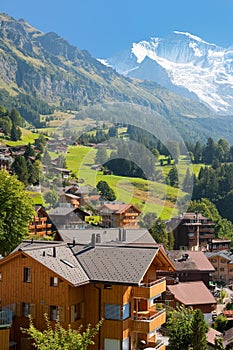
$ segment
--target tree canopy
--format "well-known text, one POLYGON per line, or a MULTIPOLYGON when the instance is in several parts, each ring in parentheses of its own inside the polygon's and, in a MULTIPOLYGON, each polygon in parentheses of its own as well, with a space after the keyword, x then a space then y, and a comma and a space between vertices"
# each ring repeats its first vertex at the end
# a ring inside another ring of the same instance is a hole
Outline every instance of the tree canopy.
POLYGON ((114 201, 116 198, 116 196, 114 192, 111 187, 110 187, 106 181, 105 181, 102 180, 97 183, 96 187, 99 191, 100 192, 103 199, 110 201, 114 201))
POLYGON ((59 321, 56 321, 54 329, 49 321, 47 315, 45 315, 46 325, 47 323, 47 329, 43 331, 38 330, 33 323, 31 317, 29 317, 29 328, 20 328, 25 333, 32 339, 34 347, 39 350, 86 350, 89 345, 93 345, 94 343, 93 339, 98 332, 102 322, 101 320, 96 326, 92 328, 90 324, 87 326, 86 330, 81 333, 82 325, 77 330, 71 329, 70 325, 67 329, 63 328, 59 321))
POLYGON ((33 203, 30 197, 24 189, 24 185, 14 176, 9 175, 5 170, 0 170, 0 252, 2 255, 6 255, 10 253, 24 238, 28 233, 28 226, 33 216, 34 212, 34 208, 33 203))
POLYGON ((207 343, 206 334, 208 330, 208 326, 204 319, 202 312, 198 309, 194 310, 192 307, 186 308, 183 306, 181 306, 176 309, 171 311, 168 315, 168 319, 167 324, 169 340, 169 345, 167 348, 170 350, 203 350, 207 349, 207 343))

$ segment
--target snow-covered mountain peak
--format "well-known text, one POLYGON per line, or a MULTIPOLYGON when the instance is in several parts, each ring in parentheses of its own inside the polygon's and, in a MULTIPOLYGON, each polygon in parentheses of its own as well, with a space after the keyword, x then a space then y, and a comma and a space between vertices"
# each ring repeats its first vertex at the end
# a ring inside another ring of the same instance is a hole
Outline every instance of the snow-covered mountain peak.
POLYGON ((209 45, 213 45, 216 46, 215 44, 211 44, 205 41, 199 37, 195 35, 191 34, 187 32, 175 31, 172 32, 175 34, 177 34, 182 36, 186 36, 188 38, 201 43, 209 45))
POLYGON ((116 69, 119 73, 138 78, 140 79, 153 80, 169 89, 187 97, 195 98, 200 100, 205 103, 216 112, 228 114, 233 114, 233 46, 227 49, 208 42, 195 35, 186 32, 178 31, 174 31, 169 37, 165 38, 152 37, 148 40, 143 40, 137 43, 133 43, 131 47, 105 60, 105 64, 109 65, 116 69))

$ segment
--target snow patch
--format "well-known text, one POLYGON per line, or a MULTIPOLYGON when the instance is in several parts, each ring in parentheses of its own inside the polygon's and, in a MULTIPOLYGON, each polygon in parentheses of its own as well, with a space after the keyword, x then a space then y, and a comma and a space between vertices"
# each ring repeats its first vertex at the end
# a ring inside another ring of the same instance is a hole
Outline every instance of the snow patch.
POLYGON ((199 48, 198 47, 196 43, 192 42, 190 44, 189 42, 189 47, 193 49, 195 56, 200 57, 203 55, 199 48))

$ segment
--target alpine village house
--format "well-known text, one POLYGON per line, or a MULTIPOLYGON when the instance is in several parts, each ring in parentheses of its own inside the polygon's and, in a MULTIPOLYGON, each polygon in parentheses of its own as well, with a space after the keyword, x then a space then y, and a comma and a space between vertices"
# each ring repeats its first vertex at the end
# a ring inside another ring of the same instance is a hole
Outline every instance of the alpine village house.
POLYGON ((26 328, 29 324, 28 314, 30 314, 36 327, 42 330, 46 328, 44 314, 47 314, 52 323, 59 320, 65 328, 70 324, 73 329, 78 329, 81 324, 84 330, 90 322, 92 326, 103 320, 100 330, 95 339, 95 344, 89 349, 98 350, 129 350, 138 349, 141 342, 158 350, 162 350, 166 348, 164 343, 156 338, 156 332, 166 320, 165 309, 157 306, 157 302, 166 289, 166 277, 159 277, 158 273, 164 271, 175 271, 175 267, 168 257, 163 247, 150 240, 143 243, 122 241, 122 234, 119 228, 119 239, 105 243, 101 243, 93 232, 89 244, 76 243, 74 239, 68 242, 50 241, 24 241, 8 256, 0 260, 0 293, 1 297, 0 330, 0 338, 1 350, 26 350, 33 349, 30 342, 20 328, 26 328))

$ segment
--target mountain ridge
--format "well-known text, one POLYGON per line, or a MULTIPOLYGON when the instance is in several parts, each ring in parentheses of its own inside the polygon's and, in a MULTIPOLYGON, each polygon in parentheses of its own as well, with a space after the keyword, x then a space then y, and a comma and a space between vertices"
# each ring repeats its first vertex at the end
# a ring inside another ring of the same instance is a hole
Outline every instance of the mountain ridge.
MULTIPOLYGON (((20 94, 36 101, 39 99, 50 106, 54 105, 56 109, 77 111, 96 104, 118 102, 125 102, 149 108, 166 118, 180 128, 179 132, 189 139, 190 129, 201 137, 208 137, 206 126, 202 127, 202 119, 214 120, 217 116, 203 104, 178 95, 153 82, 143 81, 136 78, 126 77, 120 74, 113 69, 104 65, 93 57, 85 50, 80 50, 65 39, 53 32, 45 33, 33 27, 23 19, 17 20, 5 14, 0 14, 0 87, 14 103, 20 94), (187 117, 190 124, 195 119, 200 120, 200 123, 195 123, 194 129, 187 125, 187 117)), ((218 137, 220 131, 216 129, 212 135, 218 137)), ((1 98, 4 94, 0 93, 0 103, 5 102, 1 98)), ((31 116, 29 123, 36 124, 31 116)), ((224 127, 223 134, 230 131, 224 127)), ((16 106, 20 106, 21 100, 16 106)), ((42 113, 39 107, 38 112, 42 113)))
POLYGON ((143 40, 133 44, 129 48, 101 61, 115 69, 120 73, 132 77, 153 80, 167 88, 186 97, 198 100, 205 104, 215 112, 221 114, 233 114, 233 99, 232 95, 233 83, 233 75, 232 71, 233 63, 233 50, 231 45, 229 48, 223 48, 200 38, 187 32, 174 31, 169 37, 165 38, 152 37, 148 40, 143 40))

